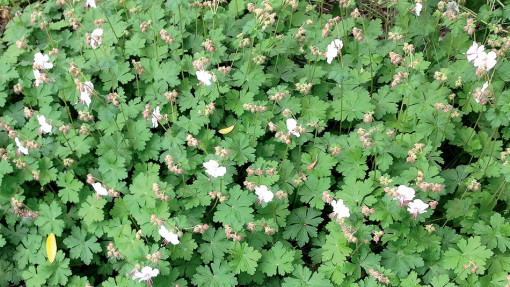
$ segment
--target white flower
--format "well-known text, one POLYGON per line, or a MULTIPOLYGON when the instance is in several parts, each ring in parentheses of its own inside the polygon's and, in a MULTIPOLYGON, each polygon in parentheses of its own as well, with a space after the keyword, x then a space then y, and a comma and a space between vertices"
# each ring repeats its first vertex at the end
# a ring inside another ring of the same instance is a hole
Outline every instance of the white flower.
POLYGON ((408 203, 415 198, 415 191, 413 188, 405 186, 406 185, 400 185, 397 189, 397 196, 394 200, 398 200, 401 206, 402 206, 408 203))
POLYGON ((46 120, 45 116, 41 115, 38 115, 37 118, 38 121, 41 126, 40 129, 40 131, 46 133, 50 133, 52 130, 52 126, 46 122, 46 120))
POLYGON ((158 118, 161 117, 160 111, 160 107, 158 106, 153 110, 152 117, 152 122, 153 128, 159 127, 158 126, 158 118))
POLYGON ((454 15, 457 15, 460 11, 459 12, 459 7, 457 3, 453 1, 449 2, 448 2, 446 6, 446 11, 454 15))
POLYGON ((89 96, 93 93, 94 87, 94 86, 92 82, 88 81, 83 83, 80 92, 80 101, 85 103, 88 106, 90 106, 91 102, 91 97, 89 96))
POLYGON ((17 144, 18 150, 16 150, 20 153, 22 153, 26 155, 28 155, 28 148, 22 146, 17 136, 15 139, 16 146, 17 144))
POLYGON ((214 178, 223 176, 226 172, 226 168, 222 166, 220 166, 218 162, 214 160, 210 160, 207 162, 203 163, 204 168, 206 168, 206 173, 210 176, 214 178))
POLYGON ((102 196, 107 196, 108 194, 108 192, 106 188, 99 182, 96 182, 91 184, 94 189, 95 190, 97 195, 102 196))
POLYGON ((174 245, 175 245, 179 244, 179 240, 178 235, 168 230, 162 225, 158 231, 160 235, 164 240, 164 241, 166 244, 171 243, 174 245))
POLYGON ((476 59, 474 60, 473 65, 478 68, 484 69, 487 71, 491 70, 496 64, 497 62, 497 57, 496 53, 492 51, 488 53, 487 53, 483 51, 479 53, 476 59))
POLYGON ((286 124, 288 131, 289 134, 292 134, 296 136, 296 137, 300 137, 300 133, 295 131, 295 130, 297 127, 297 121, 295 119, 291 118, 290 118, 286 120, 286 124))
POLYGON ((495 52, 491 51, 492 52, 487 53, 485 65, 486 70, 489 71, 496 65, 497 61, 497 56, 495 52))
POLYGON ((94 49, 96 49, 100 44, 101 46, 102 41, 103 29, 99 28, 97 28, 91 33, 90 46, 94 49))
POLYGON ((159 270, 155 268, 154 269, 148 266, 146 266, 142 268, 141 272, 135 272, 132 278, 132 280, 140 279, 139 282, 143 281, 147 281, 148 285, 151 285, 152 283, 152 277, 156 277, 159 273, 159 270))
POLYGON ((196 74, 197 78, 199 81, 207 86, 211 85, 211 79, 214 81, 213 77, 211 73, 202 69, 203 70, 200 70, 196 71, 196 74))
MULTIPOLYGON (((481 93, 483 96, 483 94, 488 87, 489 86, 488 82, 485 82, 482 87, 481 89, 481 93)), ((480 99, 479 101, 478 97, 473 97, 476 103, 480 103, 480 99)))
POLYGON ((33 71, 35 80, 34 85, 37 87, 44 82, 41 74, 39 70, 35 69, 33 71))
POLYGON ((339 200, 334 200, 330 203, 333 208, 333 214, 332 212, 333 217, 342 218, 346 218, 350 216, 350 212, 349 208, 345 205, 342 199, 337 199, 339 200))
POLYGON ((481 91, 482 93, 487 89, 489 85, 488 82, 485 82, 482 87, 481 91))
POLYGON ((34 55, 34 66, 35 66, 39 69, 51 69, 53 66, 53 64, 49 62, 49 55, 47 54, 43 55, 43 54, 39 52, 34 55))
POLYGON ((413 9, 417 16, 420 16, 420 14, 422 10, 422 8, 423 8, 421 3, 416 3, 415 6, 415 8, 413 9))
POLYGON ((472 46, 470 47, 466 53, 468 61, 469 62, 471 62, 475 60, 483 53, 485 53, 484 51, 484 47, 483 45, 479 46, 476 42, 473 42, 472 46))
POLYGON ((474 59, 473 64, 475 67, 479 68, 483 68, 486 63, 488 54, 484 51, 482 51, 478 53, 476 58, 474 59))
POLYGON ((420 199, 415 199, 414 201, 409 203, 408 206, 407 210, 414 216, 412 217, 416 219, 416 218, 418 214, 422 214, 426 212, 426 210, 429 206, 429 205, 425 203, 420 199))
POLYGON ((97 7, 95 1, 96 0, 87 0, 86 3, 88 6, 95 8, 97 7))
POLYGON ((263 185, 259 186, 256 186, 255 189, 255 193, 258 197, 259 202, 264 202, 266 203, 271 202, 274 196, 274 194, 269 190, 267 186, 263 185))
POLYGON ((468 61, 473 63, 476 68, 484 69, 489 72, 497 63, 497 56, 495 52, 491 51, 487 54, 484 50, 484 45, 479 46, 475 41, 466 53, 468 61))
POLYGON ((333 59, 338 56, 338 55, 340 51, 343 46, 343 42, 341 40, 337 39, 334 39, 327 47, 326 55, 327 59, 327 63, 330 64, 331 64, 333 59))

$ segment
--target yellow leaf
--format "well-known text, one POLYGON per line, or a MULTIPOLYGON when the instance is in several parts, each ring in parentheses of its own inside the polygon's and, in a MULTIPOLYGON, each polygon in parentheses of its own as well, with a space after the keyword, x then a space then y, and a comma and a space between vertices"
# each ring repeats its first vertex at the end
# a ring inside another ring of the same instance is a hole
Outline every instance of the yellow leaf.
POLYGON ((46 250, 49 262, 52 263, 54 260, 56 256, 57 252, 57 248, 55 235, 52 233, 47 237, 46 244, 46 250))
POLYGON ((225 128, 219 130, 219 133, 222 134, 227 134, 229 133, 234 129, 235 125, 232 125, 232 126, 225 128))

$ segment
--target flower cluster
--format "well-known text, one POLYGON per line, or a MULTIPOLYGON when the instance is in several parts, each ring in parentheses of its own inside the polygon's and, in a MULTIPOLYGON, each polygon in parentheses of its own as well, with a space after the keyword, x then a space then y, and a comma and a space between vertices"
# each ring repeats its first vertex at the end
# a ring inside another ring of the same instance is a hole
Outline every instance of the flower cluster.
POLYGON ((47 54, 43 54, 39 52, 34 55, 33 70, 34 77, 35 79, 34 86, 38 87, 40 84, 44 83, 48 83, 51 81, 43 71, 46 70, 53 68, 53 64, 49 61, 49 55, 47 54))
POLYGON ((248 111, 252 113, 261 112, 262 112, 266 111, 266 107, 261 105, 257 105, 250 103, 245 103, 244 105, 243 103, 243 108, 248 111))
POLYGON ((331 215, 331 217, 339 219, 343 218, 347 218, 350 217, 350 210, 344 203, 342 199, 337 199, 339 200, 332 200, 330 203, 333 208, 333 212, 331 215))
POLYGON ((31 219, 31 220, 35 219, 39 216, 39 212, 36 212, 32 211, 27 207, 22 202, 17 200, 15 197, 11 197, 11 201, 10 201, 12 209, 12 213, 16 215, 18 217, 25 219, 31 219))
POLYGON ((221 203, 227 200, 227 197, 220 192, 218 191, 212 191, 208 193, 212 200, 214 200, 219 199, 217 200, 221 203))
POLYGON ((492 98, 492 93, 488 90, 486 89, 489 87, 489 83, 487 82, 485 82, 481 88, 479 87, 477 87, 475 91, 472 95, 473 95, 473 99, 478 103, 482 104, 483 105, 487 104, 493 97, 492 98))
POLYGON ((425 146, 425 144, 421 143, 415 143, 413 148, 412 149, 408 151, 408 156, 406 160, 408 162, 414 163, 417 158, 417 155, 422 153, 423 149, 425 146))
POLYGON ((269 190, 267 186, 263 185, 259 186, 257 186, 253 189, 255 189, 255 193, 258 197, 259 204, 260 203, 268 203, 272 201, 274 196, 273 192, 269 190))
POLYGON ((341 18, 342 17, 338 16, 337 17, 329 19, 326 23, 322 30, 322 38, 326 38, 334 26, 336 26, 339 22, 341 18))
POLYGON ((226 171, 226 167, 220 166, 218 162, 215 160, 210 160, 204 163, 203 162, 203 166, 206 170, 206 172, 210 177, 211 178, 221 177, 225 175, 226 171))
POLYGON ((325 55, 327 59, 327 63, 330 64, 332 63, 333 59, 337 57, 340 53, 340 49, 341 50, 343 46, 343 42, 341 40, 337 39, 334 39, 328 46, 325 55))
POLYGON ((102 43, 102 41, 103 29, 99 28, 96 28, 91 34, 87 33, 85 34, 86 36, 86 43, 93 49, 97 49, 102 43))
POLYGON ((254 3, 248 3, 247 6, 249 12, 254 14, 255 15, 258 22, 262 29, 263 30, 264 30, 269 26, 274 24, 276 20, 276 14, 277 13, 273 12, 273 8, 270 1, 265 0, 260 4, 262 4, 263 8, 257 8, 254 3))
POLYGON ((167 165, 169 171, 178 174, 182 174, 183 172, 183 171, 179 166, 181 165, 178 163, 174 164, 174 160, 172 156, 168 155, 166 155, 164 160, 167 165))
POLYGON ((152 189, 157 197, 161 200, 164 201, 166 201, 170 199, 168 195, 165 195, 165 191, 164 189, 162 193, 161 191, 161 187, 156 183, 153 183, 153 185, 152 189))
POLYGON ((244 238, 240 235, 239 235, 235 232, 233 230, 229 225, 226 225, 224 226, 225 230, 225 234, 227 239, 231 239, 235 242, 241 241, 244 238))
POLYGON ((107 256, 110 257, 115 258, 119 258, 120 256, 120 252, 116 250, 115 245, 113 242, 109 242, 109 244, 107 246, 107 256))
POLYGON ((144 266, 139 272, 136 268, 131 272, 133 276, 132 275, 132 280, 140 279, 139 280, 138 282, 145 281, 146 281, 147 285, 150 286, 152 285, 152 278, 158 276, 159 272, 159 270, 155 268, 154 269, 148 266, 144 266))
POLYGON ((165 244, 171 243, 174 245, 176 245, 180 243, 178 234, 172 232, 167 229, 166 229, 164 225, 161 225, 159 230, 158 232, 161 237, 162 237, 165 244))
POLYGON ((212 74, 209 72, 202 69, 197 71, 196 72, 197 79, 203 84, 207 86, 209 86, 212 84, 211 80, 214 81, 216 80, 213 78, 213 74, 212 74))
POLYGON ((473 65, 479 70, 485 71, 489 71, 496 65, 497 61, 497 54, 493 51, 488 52, 490 53, 485 52, 485 48, 484 45, 479 45, 474 41, 472 45, 468 50, 466 54, 468 62, 473 62, 473 65))

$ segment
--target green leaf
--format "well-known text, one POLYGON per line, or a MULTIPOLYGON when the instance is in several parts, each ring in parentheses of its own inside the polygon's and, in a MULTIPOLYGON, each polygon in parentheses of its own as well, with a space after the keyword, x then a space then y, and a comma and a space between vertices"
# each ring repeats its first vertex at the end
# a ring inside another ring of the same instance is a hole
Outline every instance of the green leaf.
POLYGON ((402 101, 402 96, 395 92, 391 92, 389 86, 382 86, 378 91, 378 92, 373 94, 370 102, 375 106, 374 115, 375 118, 380 119, 386 114, 396 114, 398 111, 398 102, 402 101))
MULTIPOLYGON (((326 118, 326 112, 330 106, 329 102, 325 102, 319 99, 319 97, 311 96, 313 97, 307 97, 303 99, 303 110, 302 117, 306 118, 307 119, 311 119, 311 121, 316 121, 321 120, 326 118)), ((316 75, 319 68, 319 66, 318 65, 316 70, 315 68, 315 73, 316 75)))
POLYGON ((417 242, 413 241, 405 241, 401 240, 397 242, 390 242, 385 250, 381 253, 382 259, 381 263, 385 268, 393 270, 398 276, 402 278, 406 276, 410 270, 424 265, 424 262, 420 255, 415 252, 417 242))
POLYGON ((336 168, 337 171, 342 173, 347 179, 352 177, 361 179, 365 177, 368 169, 366 156, 363 155, 363 151, 359 148, 353 148, 355 149, 348 150, 342 153, 340 161, 336 168))
POLYGON ((245 272, 251 275, 255 273, 258 263, 257 263, 261 256, 260 252, 256 250, 244 242, 239 244, 232 250, 229 262, 229 264, 234 269, 234 273, 238 274, 241 272, 245 272))
POLYGON ((230 287, 236 286, 238 282, 229 265, 225 264, 222 264, 222 261, 215 261, 209 266, 198 266, 197 271, 193 277, 191 282, 197 286, 212 287, 230 287))
POLYGON ((40 206, 39 214, 34 223, 40 227, 41 234, 46 236, 53 232, 57 236, 63 235, 62 234, 64 226, 64 222, 62 219, 58 219, 62 213, 61 209, 57 202, 58 201, 53 201, 50 206, 43 202, 40 206))
POLYGON ((336 165, 338 163, 336 159, 329 155, 319 150, 314 158, 312 155, 307 153, 303 153, 302 158, 302 170, 304 170, 313 163, 318 160, 313 169, 306 172, 311 175, 315 175, 318 177, 325 177, 331 175, 331 171, 336 165))
POLYGON ((172 251, 171 258, 173 260, 181 258, 187 261, 189 261, 195 253, 194 251, 198 246, 193 238, 191 233, 185 233, 180 239, 180 243, 177 245, 175 247, 172 251))
POLYGON ((108 70, 103 70, 100 75, 101 79, 104 83, 103 89, 106 90, 115 89, 119 86, 119 82, 125 84, 134 78, 134 76, 131 70, 129 63, 121 61, 114 65, 108 70))
POLYGON ((97 238, 93 236, 87 239, 87 234, 88 233, 77 227, 73 227, 70 235, 63 241, 66 246, 70 249, 70 257, 75 259, 80 258, 86 265, 90 264, 94 253, 101 251, 101 247, 97 242, 97 238))
POLYGON ((56 258, 53 263, 46 261, 42 264, 38 266, 37 271, 45 274, 50 274, 50 277, 48 277, 47 282, 50 285, 64 285, 68 282, 68 277, 72 275, 71 269, 69 267, 69 259, 65 257, 64 253, 60 250, 58 250, 56 258))
POLYGON ((285 239, 293 239, 297 241, 298 246, 302 247, 304 244, 308 243, 310 239, 317 236, 317 226, 324 220, 319 216, 321 216, 321 212, 312 208, 301 207, 292 211, 290 215, 287 220, 287 226, 282 234, 285 239))
POLYGON ((131 135, 130 142, 134 149, 141 151, 145 148, 146 144, 146 142, 150 140, 152 134, 151 132, 147 127, 146 121, 142 120, 141 120, 133 122, 129 122, 130 129, 127 129, 130 131, 131 135))
POLYGON ((107 182, 114 182, 127 178, 127 173, 125 167, 125 161, 124 157, 118 155, 113 151, 109 151, 104 155, 99 158, 98 162, 99 166, 99 170, 103 175, 107 182))
POLYGON ((224 230, 220 228, 217 230, 213 228, 209 228, 204 234, 202 238, 205 242, 200 244, 200 245, 197 251, 201 253, 201 257, 204 263, 209 263, 215 258, 223 258, 224 255, 228 250, 233 243, 227 240, 225 236, 224 230))
POLYGON ((51 181, 55 181, 57 177, 57 169, 53 167, 53 162, 47 157, 45 157, 39 160, 39 181, 41 185, 45 185, 51 182, 51 181))
POLYGON ((270 250, 262 250, 262 258, 259 266, 262 272, 263 272, 269 276, 273 276, 277 274, 284 275, 293 271, 294 269, 292 262, 294 261, 295 251, 286 249, 279 240, 270 250))
MULTIPOLYGON (((2 72, 0 75, 0 90, 4 90, 2 89, 5 88, 5 84, 10 80, 18 78, 19 76, 18 72, 15 70, 14 66, 3 62, 0 65, 0 69, 2 72)), ((5 101, 1 102, 0 103, 0 107, 4 107, 5 101)))
POLYGON ((293 277, 286 277, 281 287, 333 287, 333 284, 329 280, 325 278, 323 274, 317 272, 313 273, 306 267, 301 266, 296 264, 293 274, 292 272, 293 277))
POLYGON ((250 65, 247 60, 244 65, 233 74, 233 78, 235 81, 234 86, 239 87, 246 83, 249 91, 254 93, 258 93, 260 87, 266 79, 266 75, 264 74, 263 69, 261 65, 250 65))
POLYGON ((242 189, 237 185, 229 191, 228 199, 224 202, 219 205, 214 215, 214 221, 223 223, 230 226, 235 230, 241 230, 243 226, 247 224, 254 219, 253 214, 253 210, 251 206, 257 198, 254 194, 246 191, 240 190, 242 189))
POLYGON ((31 265, 28 269, 22 272, 22 277, 25 281, 27 287, 37 287, 42 286, 46 283, 46 279, 51 275, 43 271, 36 271, 35 267, 31 265))
POLYGON ((150 163, 143 172, 141 172, 135 177, 131 186, 130 187, 130 191, 133 196, 133 200, 141 207, 150 208, 154 208, 156 205, 156 200, 154 192, 152 189, 154 183, 156 183, 160 180, 157 172, 160 166, 150 163))
POLYGON ((322 262, 331 262, 337 266, 344 266, 345 260, 352 250, 348 245, 347 239, 343 235, 340 230, 335 230, 326 236, 326 243, 322 247, 323 250, 322 255, 322 262))
POLYGON ((475 234, 480 235, 482 244, 486 246, 491 249, 498 248, 501 252, 505 252, 507 248, 510 249, 510 223, 505 221, 505 219, 499 213, 495 213, 490 219, 490 225, 485 224, 483 221, 480 221, 473 226, 475 234))
POLYGON ((345 204, 352 209, 356 207, 360 207, 363 205, 371 206, 373 204, 377 202, 377 200, 372 194, 374 189, 373 184, 373 180, 369 179, 362 181, 357 180, 353 177, 345 178, 345 184, 341 186, 342 190, 336 193, 337 197, 343 199, 345 204))
POLYGON ((75 203, 79 202, 79 191, 83 188, 83 183, 77 180, 73 172, 68 172, 66 173, 60 173, 58 177, 57 184, 61 188, 58 193, 58 194, 61 199, 63 203, 71 202, 75 203))
POLYGON ((456 285, 452 283, 450 283, 450 279, 447 274, 442 274, 432 278, 431 283, 433 287, 455 287, 456 285))
POLYGON ((41 257, 43 261, 47 259, 43 258, 42 252, 39 251, 43 245, 43 241, 42 236, 34 235, 30 236, 24 236, 21 242, 17 247, 15 252, 13 258, 17 263, 17 267, 22 270, 25 269, 28 264, 35 264, 41 257), (37 256, 38 253, 41 256, 37 256))
POLYGON ((255 150, 250 144, 250 140, 248 136, 244 134, 237 133, 232 137, 228 137, 225 141, 225 148, 231 151, 232 155, 232 158, 236 161, 238 165, 242 165, 250 161, 255 161, 255 150))
POLYGON ((465 269, 462 267, 475 263, 478 268, 475 273, 478 274, 483 274, 485 270, 485 266, 486 260, 492 256, 493 252, 486 249, 486 247, 481 245, 481 238, 477 236, 475 237, 471 237, 466 241, 465 239, 461 239, 457 245, 459 249, 451 248, 446 251, 444 255, 444 268, 454 270, 460 280, 464 279, 469 275, 472 264, 469 269, 465 269))
POLYGON ((330 185, 330 177, 323 178, 319 178, 315 175, 311 175, 305 182, 305 187, 299 190, 299 194, 302 202, 308 203, 312 207, 319 209, 324 209, 324 201, 322 200, 323 192, 329 190, 331 186, 330 185))
POLYGON ((142 38, 140 33, 134 33, 130 39, 125 42, 125 54, 128 55, 135 55, 140 56, 141 50, 145 45, 146 40, 144 37, 142 38))
POLYGON ((367 90, 360 87, 358 87, 350 91, 346 91, 342 98, 335 99, 332 105, 333 106, 332 115, 336 120, 350 121, 363 119, 364 114, 374 110, 374 106, 370 102, 370 96, 367 90))
POLYGON ((333 264, 331 261, 327 261, 320 265, 318 271, 325 275, 325 278, 329 279, 335 284, 341 284, 343 283, 346 276, 347 271, 345 267, 345 265, 341 265, 341 266, 333 264))
POLYGON ((401 286, 420 286, 420 279, 418 279, 417 274, 416 272, 412 271, 407 277, 400 282, 401 286))
POLYGON ((0 186, 2 183, 3 177, 7 174, 11 173, 13 170, 12 166, 11 165, 8 161, 1 160, 0 163, 0 186))
POLYGON ((165 82, 170 87, 175 87, 179 85, 180 83, 179 77, 180 69, 180 65, 174 61, 173 60, 169 60, 167 61, 163 61, 161 65, 159 65, 159 69, 158 71, 154 73, 154 81, 159 82, 165 82))
POLYGON ((240 91, 234 90, 229 91, 225 96, 226 98, 225 109, 232 111, 238 116, 240 116, 244 113, 245 109, 244 109, 243 105, 248 103, 252 103, 253 101, 254 94, 250 92, 246 92, 248 90, 244 89, 240 91))
POLYGON ((92 222, 101 221, 104 219, 104 215, 103 208, 107 201, 101 197, 97 199, 95 195, 91 195, 87 197, 87 201, 82 204, 77 214, 82 218, 86 225, 90 225, 92 222))
POLYGON ((202 127, 206 124, 206 120, 204 116, 202 116, 195 112, 191 112, 191 116, 189 117, 184 116, 180 116, 176 124, 180 127, 192 134, 197 135, 202 127))

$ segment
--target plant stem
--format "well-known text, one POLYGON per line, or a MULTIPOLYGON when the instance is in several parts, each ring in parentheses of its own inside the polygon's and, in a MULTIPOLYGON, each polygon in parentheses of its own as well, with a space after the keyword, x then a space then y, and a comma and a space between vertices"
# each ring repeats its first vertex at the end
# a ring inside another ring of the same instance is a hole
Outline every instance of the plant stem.
POLYGON ((255 143, 256 139, 256 132, 258 121, 258 112, 255 112, 255 118, 254 127, 253 134, 252 143, 252 147, 255 143))

